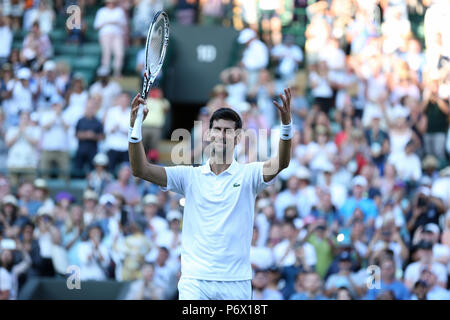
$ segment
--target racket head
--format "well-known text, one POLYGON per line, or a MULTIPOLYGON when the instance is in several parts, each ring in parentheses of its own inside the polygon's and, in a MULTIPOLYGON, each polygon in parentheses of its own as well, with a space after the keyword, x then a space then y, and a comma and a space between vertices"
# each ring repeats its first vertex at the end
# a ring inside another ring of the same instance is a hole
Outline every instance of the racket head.
POLYGON ((152 83, 160 71, 162 67, 166 53, 169 39, 169 22, 168 15, 164 11, 160 11, 155 14, 148 32, 145 49, 145 76, 149 82, 146 89, 147 93, 152 83))

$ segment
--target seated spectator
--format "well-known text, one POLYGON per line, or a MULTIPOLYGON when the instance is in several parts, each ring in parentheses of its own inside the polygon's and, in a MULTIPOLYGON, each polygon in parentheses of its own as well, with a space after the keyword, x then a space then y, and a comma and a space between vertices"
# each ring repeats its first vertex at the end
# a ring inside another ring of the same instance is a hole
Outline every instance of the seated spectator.
POLYGON ((373 288, 369 289, 364 299, 373 300, 377 299, 378 295, 384 291, 389 290, 393 292, 396 300, 409 300, 410 296, 410 293, 406 286, 400 281, 396 280, 395 274, 396 272, 395 264, 394 260, 386 259, 382 261, 380 266, 381 270, 381 277, 379 285, 379 288, 373 288))
POLYGON ((94 28, 99 30, 99 41, 102 48, 102 66, 110 69, 111 57, 114 53, 114 59, 113 68, 115 77, 121 77, 122 68, 125 50, 125 45, 124 41, 125 31, 127 24, 127 19, 124 10, 119 6, 117 6, 117 0, 105 0, 105 6, 99 9, 96 14, 94 22, 94 28))
POLYGON ((52 234, 55 228, 53 225, 54 219, 51 211, 48 207, 42 206, 39 210, 35 221, 37 227, 34 231, 34 236, 38 241, 40 249, 41 261, 41 269, 40 276, 49 277, 55 276, 55 271, 53 261, 53 251, 52 253, 53 245, 52 234))
POLYGON ((9 194, 2 198, 2 205, 0 213, 0 221, 2 232, 4 237, 14 239, 18 236, 23 225, 28 219, 26 216, 23 216, 18 207, 17 200, 13 195, 9 194))
POLYGON ((39 8, 31 9, 28 15, 28 19, 31 21, 35 21, 39 23, 39 27, 43 34, 48 34, 52 31, 55 18, 55 14, 54 12, 52 3, 48 0, 40 0, 38 7, 39 8))
POLYGON ((96 111, 95 101, 91 99, 87 101, 84 115, 76 124, 75 128, 78 141, 78 146, 75 158, 75 170, 80 174, 86 172, 85 167, 87 166, 88 173, 93 169, 93 161, 98 149, 98 142, 104 138, 103 127, 102 123, 95 117, 96 111))
POLYGON ((323 286, 322 281, 320 277, 316 272, 310 272, 305 275, 303 284, 304 288, 303 292, 293 294, 290 298, 290 300, 329 300, 323 294, 323 286))
POLYGON ((6 133, 6 144, 9 149, 7 163, 8 171, 8 175, 12 185, 17 186, 22 180, 27 181, 32 181, 35 179, 39 156, 38 149, 38 145, 40 141, 40 136, 41 130, 31 122, 29 112, 25 111, 21 111, 18 126, 11 126, 6 133))
POLYGON ((436 284, 440 286, 445 289, 447 285, 448 276, 447 271, 445 266, 437 262, 433 262, 433 258, 432 243, 422 241, 418 246, 418 252, 419 260, 415 262, 410 263, 406 268, 404 276, 404 280, 407 287, 412 290, 414 285, 416 281, 420 279, 421 274, 425 268, 436 274, 437 280, 436 284))
POLYGON ((83 201, 82 205, 83 215, 83 219, 84 225, 90 225, 93 221, 97 220, 98 214, 98 194, 94 191, 90 189, 87 189, 83 194, 83 201))
POLYGON ((105 189, 105 193, 117 193, 122 195, 126 199, 127 204, 134 205, 139 202, 139 196, 137 188, 133 180, 131 173, 131 169, 128 164, 123 164, 118 172, 118 176, 117 181, 108 184, 105 189))
POLYGON ((114 178, 113 178, 112 174, 107 171, 107 168, 109 160, 107 155, 103 153, 97 153, 93 159, 93 164, 94 168, 87 176, 87 180, 89 188, 96 192, 98 194, 103 194, 104 190, 106 186, 113 182, 114 178))
POLYGON ((164 299, 164 289, 160 286, 156 284, 154 279, 155 267, 154 263, 150 263, 146 262, 141 268, 141 272, 142 276, 138 279, 132 282, 128 293, 126 299, 129 300, 160 300, 164 299))
POLYGON ((128 162, 129 158, 128 153, 128 134, 129 122, 123 119, 130 119, 130 109, 129 104, 130 98, 128 93, 122 93, 117 100, 118 104, 108 110, 104 124, 105 140, 104 145, 107 151, 109 162, 109 171, 113 173, 116 172, 118 166, 124 162, 128 162))
POLYGON ((168 224, 167 220, 157 215, 159 202, 157 196, 150 194, 145 195, 142 200, 143 215, 147 222, 147 226, 145 232, 146 236, 153 241, 156 241, 157 237, 168 230, 168 224))
MULTIPOLYGON (((312 223, 308 227, 308 234, 305 236, 305 240, 313 246, 316 254, 317 260, 315 267, 316 271, 323 279, 333 259, 333 253, 335 250, 335 246, 331 237, 330 232, 327 228, 327 224, 325 219, 321 218, 312 223)), ((336 292, 326 294, 329 296, 336 292)))
POLYGON ((299 66, 303 60, 303 53, 300 47, 294 43, 295 38, 291 35, 286 35, 284 40, 282 44, 278 44, 271 49, 271 55, 273 59, 277 62, 277 74, 281 77, 282 81, 286 84, 294 78, 299 66))
POLYGON ((170 210, 167 214, 166 218, 169 225, 169 229, 158 234, 156 241, 157 245, 161 247, 165 247, 169 249, 171 254, 170 258, 176 260, 181 254, 181 228, 180 228, 182 220, 182 213, 177 210, 170 210))
POLYGON ((169 260, 170 253, 168 249, 164 247, 159 247, 157 255, 155 261, 148 256, 147 257, 147 261, 154 262, 155 268, 155 283, 164 289, 164 299, 174 299, 177 291, 177 275, 180 268, 179 261, 169 260))
POLYGON ((14 258, 13 251, 5 248, 0 248, 0 300, 16 300, 18 297, 18 291, 19 287, 18 278, 21 274, 26 273, 31 264, 31 259, 28 253, 24 248, 20 241, 16 241, 16 243, 13 242, 15 250, 17 250, 22 256, 21 260, 18 264, 14 262, 14 258))
POLYGON ((58 176, 67 180, 69 177, 70 162, 68 150, 68 131, 69 125, 63 117, 62 109, 63 109, 64 100, 59 96, 54 96, 51 101, 52 107, 51 109, 42 113, 39 120, 40 125, 42 129, 42 135, 41 146, 42 150, 39 169, 43 177, 49 177, 54 163, 56 163, 58 168, 58 176))
POLYGON ((109 253, 107 247, 102 243, 103 233, 102 229, 96 225, 91 225, 88 229, 88 240, 81 243, 79 247, 80 273, 80 281, 91 280, 103 281, 107 279, 107 275, 106 268, 109 264, 110 260, 109 253))
POLYGON ((276 292, 268 288, 269 280, 268 271, 260 269, 256 270, 252 280, 252 300, 279 300, 280 298, 279 292, 276 292))
POLYGON ((258 228, 255 225, 253 228, 252 241, 250 251, 250 261, 253 271, 260 269, 266 269, 273 265, 273 260, 272 251, 268 248, 263 245, 259 246, 257 245, 259 234, 258 228))
POLYGON ((26 61, 26 65, 30 68, 34 70, 39 70, 46 60, 52 56, 53 52, 52 45, 49 38, 46 34, 42 33, 40 29, 39 22, 34 22, 31 30, 25 38, 23 42, 21 53, 21 60, 26 61))
POLYGON ((429 269, 425 268, 422 272, 421 276, 419 281, 423 281, 426 283, 427 287, 426 300, 450 300, 450 291, 445 289, 437 283, 437 277, 436 273, 429 269))
POLYGON ((65 222, 61 227, 62 242, 67 253, 67 257, 69 265, 80 265, 78 254, 79 247, 82 241, 85 232, 84 213, 81 207, 77 205, 75 205, 70 208, 70 212, 65 222))
POLYGON ((141 269, 144 263, 145 257, 151 249, 153 245, 150 241, 144 234, 145 222, 139 221, 133 221, 128 224, 130 232, 131 233, 115 241, 113 248, 114 252, 117 253, 120 258, 120 274, 115 276, 122 281, 133 281, 142 278, 141 269))
POLYGON ((18 187, 18 205, 23 214, 31 218, 32 218, 36 215, 38 210, 42 204, 41 202, 33 198, 34 187, 32 182, 26 181, 18 187))
POLYGON ((417 154, 414 153, 415 149, 415 143, 411 139, 406 145, 404 151, 402 151, 392 154, 388 157, 387 162, 393 164, 400 179, 408 183, 414 183, 418 181, 422 175, 421 163, 420 159, 417 154))
POLYGON ((52 212, 54 208, 55 204, 53 199, 52 199, 50 195, 50 191, 45 180, 40 178, 39 178, 34 181, 34 187, 32 199, 40 203, 40 206, 43 207, 47 208, 48 210, 52 212))
POLYGON ((40 276, 40 274, 42 267, 42 262, 40 252, 39 242, 34 238, 34 234, 35 226, 32 222, 26 222, 22 227, 20 237, 24 248, 30 256, 31 260, 31 265, 26 274, 25 281, 29 278, 40 276))
MULTIPOLYGON (((435 262, 441 263, 447 266, 450 261, 450 248, 447 244, 440 243, 440 237, 441 233, 438 225, 434 223, 427 223, 423 228, 419 227, 415 232, 420 234, 418 234, 418 242, 423 241, 431 242, 433 245, 433 258, 435 262)), ((414 244, 418 244, 415 241, 414 244)))

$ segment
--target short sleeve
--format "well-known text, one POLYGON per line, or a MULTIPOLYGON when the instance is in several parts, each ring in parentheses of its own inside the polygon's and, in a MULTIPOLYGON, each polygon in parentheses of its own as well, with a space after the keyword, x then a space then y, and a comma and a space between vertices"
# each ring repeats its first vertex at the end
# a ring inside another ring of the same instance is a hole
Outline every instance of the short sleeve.
POLYGON ((272 181, 265 182, 263 176, 263 170, 264 162, 252 162, 254 163, 247 164, 249 170, 250 170, 252 182, 253 189, 255 193, 256 194, 260 193, 263 189, 274 183, 276 179, 276 177, 271 180, 272 181))
POLYGON ((165 167, 167 179, 167 187, 159 187, 164 191, 172 191, 184 195, 186 190, 187 182, 190 181, 190 177, 193 167, 189 166, 177 165, 179 166, 165 167))

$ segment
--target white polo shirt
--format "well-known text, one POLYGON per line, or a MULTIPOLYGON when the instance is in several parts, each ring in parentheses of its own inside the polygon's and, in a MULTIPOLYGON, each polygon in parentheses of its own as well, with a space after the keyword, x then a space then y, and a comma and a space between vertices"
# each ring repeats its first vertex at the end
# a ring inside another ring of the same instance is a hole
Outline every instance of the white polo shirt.
POLYGON ((182 233, 181 270, 183 277, 205 280, 222 281, 234 281, 249 280, 253 277, 250 262, 250 251, 253 228, 255 199, 258 193, 267 186, 274 183, 275 179, 266 183, 263 179, 263 162, 255 162, 247 164, 240 164, 234 160, 228 169, 216 176, 211 170, 208 162, 201 167, 183 166, 166 167, 167 181, 167 187, 162 189, 176 192, 185 196, 185 202, 182 233))

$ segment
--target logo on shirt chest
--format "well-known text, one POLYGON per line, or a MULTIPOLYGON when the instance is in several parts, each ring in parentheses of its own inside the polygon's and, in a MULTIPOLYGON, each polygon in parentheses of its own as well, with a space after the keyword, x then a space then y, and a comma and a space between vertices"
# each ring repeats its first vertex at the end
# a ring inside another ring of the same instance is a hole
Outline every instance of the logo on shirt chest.
POLYGON ((238 187, 241 185, 237 183, 235 183, 234 182, 233 187, 238 187))

